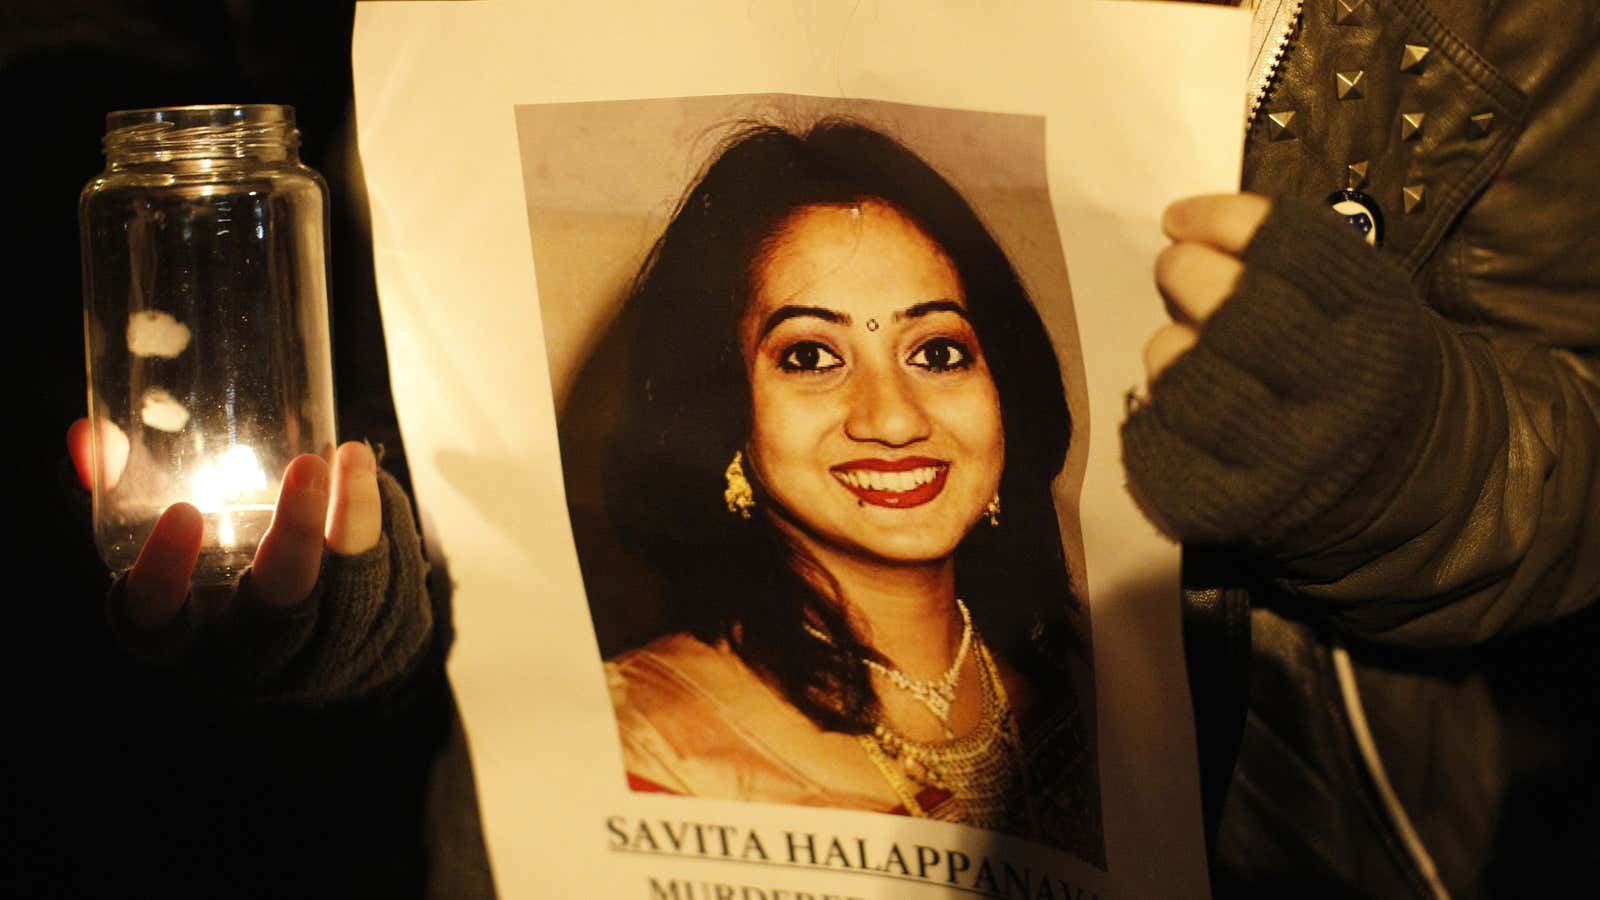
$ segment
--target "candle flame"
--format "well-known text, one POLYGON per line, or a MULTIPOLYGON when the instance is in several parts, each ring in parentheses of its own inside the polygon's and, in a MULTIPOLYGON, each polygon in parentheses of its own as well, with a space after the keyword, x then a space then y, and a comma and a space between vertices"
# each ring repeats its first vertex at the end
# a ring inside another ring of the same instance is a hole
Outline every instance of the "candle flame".
POLYGON ((191 489, 194 505, 204 513, 220 512, 228 502, 246 495, 264 492, 267 488, 266 476, 253 449, 245 445, 234 445, 198 469, 191 478, 191 489))

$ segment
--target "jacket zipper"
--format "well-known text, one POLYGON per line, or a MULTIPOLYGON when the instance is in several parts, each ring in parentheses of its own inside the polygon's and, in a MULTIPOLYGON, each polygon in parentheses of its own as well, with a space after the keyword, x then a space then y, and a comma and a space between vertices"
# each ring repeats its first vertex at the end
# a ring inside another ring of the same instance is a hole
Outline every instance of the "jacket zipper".
POLYGON ((1247 114, 1245 122, 1247 131, 1254 124, 1276 79, 1298 25, 1304 0, 1255 0, 1252 25, 1252 45, 1255 50, 1248 82, 1247 114))

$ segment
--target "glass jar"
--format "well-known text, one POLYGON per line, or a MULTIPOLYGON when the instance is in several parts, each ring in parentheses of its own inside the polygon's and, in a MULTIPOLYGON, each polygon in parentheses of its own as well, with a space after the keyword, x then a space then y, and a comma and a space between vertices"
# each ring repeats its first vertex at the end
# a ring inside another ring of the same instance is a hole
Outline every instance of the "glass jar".
POLYGON ((332 454, 336 435, 327 302, 327 188, 321 176, 299 162, 293 109, 276 105, 207 105, 112 112, 103 142, 107 166, 81 193, 80 206, 95 538, 102 557, 113 572, 130 568, 161 512, 181 500, 199 507, 206 525, 194 583, 213 586, 232 582, 249 563, 270 521, 284 468, 299 453, 332 454))

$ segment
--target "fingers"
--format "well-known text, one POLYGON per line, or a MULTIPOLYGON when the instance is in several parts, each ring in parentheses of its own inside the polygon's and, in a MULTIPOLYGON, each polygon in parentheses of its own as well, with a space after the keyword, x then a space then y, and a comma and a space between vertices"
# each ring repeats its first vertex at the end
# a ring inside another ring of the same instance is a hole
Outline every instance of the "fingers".
POLYGON ((1156 331, 1144 348, 1144 359, 1148 383, 1153 383, 1159 374, 1182 354, 1194 346, 1198 339, 1198 332, 1192 327, 1182 324, 1169 324, 1156 331))
POLYGON ((1156 280, 1158 289, 1166 302, 1169 314, 1176 323, 1197 325, 1205 322, 1232 293, 1244 271, 1244 265, 1235 257, 1204 244, 1183 242, 1171 244, 1158 255, 1156 262, 1156 280))
POLYGON ((335 553, 350 556, 358 555, 377 545, 382 529, 382 507, 376 475, 377 467, 376 459, 370 447, 362 442, 348 442, 339 447, 333 461, 332 496, 325 529, 327 547, 335 553))
MULTIPOLYGON (((102 477, 102 490, 109 490, 115 487, 125 467, 129 452, 129 443, 125 433, 112 422, 103 418, 98 420, 100 426, 98 435, 102 477)), ((69 428, 67 434, 67 445, 81 485, 87 490, 93 486, 91 421, 86 418, 79 418, 69 428)))
POLYGON ((1171 204, 1163 214, 1162 229, 1173 243, 1158 255, 1155 267, 1156 283, 1174 323, 1157 330, 1146 344, 1144 355, 1147 378, 1152 381, 1180 355, 1195 345, 1199 330, 1233 293, 1246 269, 1239 256, 1272 208, 1268 198, 1251 194, 1193 196, 1171 204))
POLYGON ((1219 195, 1203 195, 1183 199, 1171 204, 1164 213, 1162 223, 1163 232, 1175 242, 1192 242, 1204 244, 1235 256, 1243 251, 1271 209, 1271 200, 1259 195, 1240 193, 1219 195))
POLYGON ((92 468, 90 438, 90 421, 86 418, 79 418, 70 425, 66 437, 68 449, 81 486, 86 490, 92 489, 92 468))
POLYGON ((256 552, 251 571, 251 582, 254 599, 270 607, 287 607, 297 605, 307 597, 315 584, 320 568, 330 493, 329 464, 318 455, 304 454, 293 459, 286 470, 272 522, 256 552))
MULTIPOLYGON (((247 603, 259 609, 289 609, 304 603, 319 578, 325 544, 339 554, 358 555, 378 544, 382 534, 382 506, 374 454, 366 444, 350 442, 337 449, 331 466, 325 458, 307 453, 296 458, 287 467, 271 524, 257 549, 250 576, 247 603)), ((190 582, 201 547, 204 527, 201 513, 191 504, 181 503, 170 507, 159 519, 118 595, 120 606, 112 609, 112 623, 125 647, 153 661, 168 662, 181 658, 193 645, 195 633, 190 620, 179 617, 190 595, 190 582)), ((88 450, 90 422, 82 419, 69 429, 68 443, 81 477, 91 471, 88 450)), ((122 434, 111 425, 109 433, 122 434)))
POLYGON ((204 521, 198 509, 188 503, 178 503, 170 507, 162 514, 144 545, 126 581, 124 609, 115 613, 137 632, 153 632, 170 623, 182 608, 188 594, 189 582, 200 550, 204 521))

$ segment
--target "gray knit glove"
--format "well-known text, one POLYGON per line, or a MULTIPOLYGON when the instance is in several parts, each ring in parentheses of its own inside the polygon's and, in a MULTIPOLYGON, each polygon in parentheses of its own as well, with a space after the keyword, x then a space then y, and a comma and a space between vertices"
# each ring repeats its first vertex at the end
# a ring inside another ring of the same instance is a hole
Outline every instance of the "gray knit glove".
MULTIPOLYGON (((425 582, 428 569, 407 498, 396 480, 380 468, 377 473, 382 507, 382 533, 377 544, 358 556, 344 556, 325 550, 317 582, 305 602, 285 610, 252 601, 249 571, 229 597, 213 598, 196 613, 193 601, 160 636, 169 651, 139 654, 176 667, 209 692, 231 702, 263 703, 312 709, 371 698, 402 682, 428 649, 433 627, 433 613, 425 582)), ((114 585, 110 609, 120 609, 125 576, 114 585)), ((148 634, 139 640, 149 646, 148 634)))
POLYGON ((1124 462, 1133 494, 1151 520, 1173 537, 1203 545, 1244 542, 1266 547, 1318 525, 1322 515, 1354 489, 1382 491, 1393 487, 1367 476, 1387 444, 1417 439, 1436 384, 1440 354, 1428 313, 1414 294, 1408 275, 1388 257, 1374 252, 1327 208, 1279 201, 1241 256, 1246 268, 1234 292, 1203 326, 1197 344, 1166 368, 1150 386, 1150 401, 1131 412, 1122 429, 1124 462))

